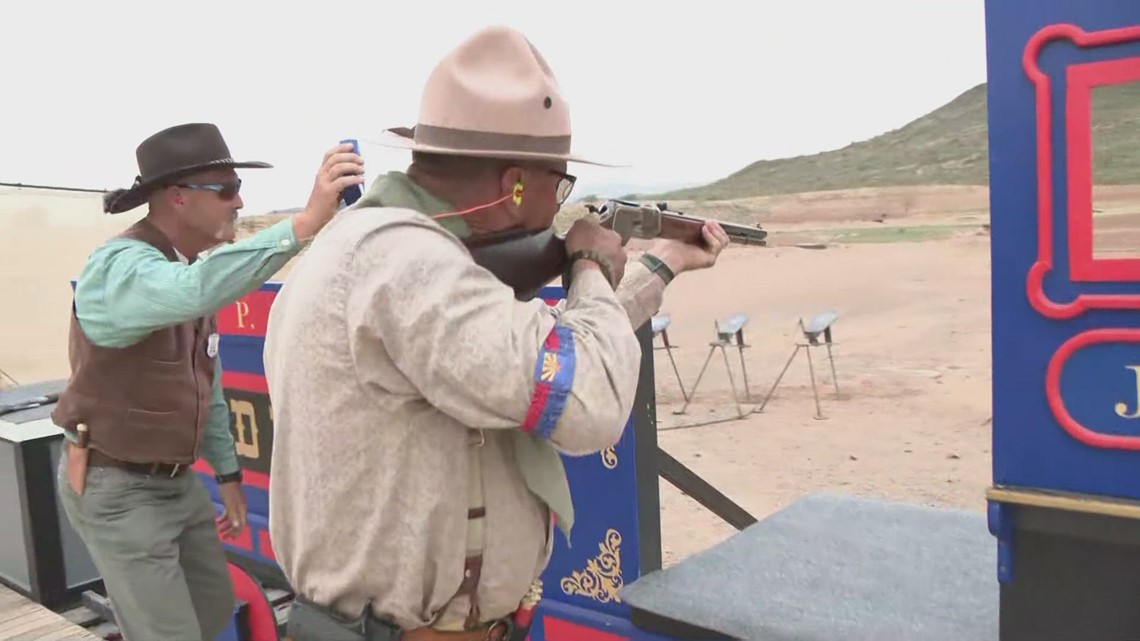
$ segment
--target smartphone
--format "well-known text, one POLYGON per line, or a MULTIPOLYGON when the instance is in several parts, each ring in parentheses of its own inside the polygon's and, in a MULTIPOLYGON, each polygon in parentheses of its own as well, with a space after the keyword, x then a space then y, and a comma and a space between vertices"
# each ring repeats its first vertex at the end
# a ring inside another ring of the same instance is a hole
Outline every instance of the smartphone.
MULTIPOLYGON (((341 200, 346 206, 350 206, 362 197, 362 185, 353 185, 341 192, 341 200)), ((353 148, 353 152, 359 155, 359 147, 357 139, 344 139, 339 142, 342 144, 347 143, 351 144, 353 148)))

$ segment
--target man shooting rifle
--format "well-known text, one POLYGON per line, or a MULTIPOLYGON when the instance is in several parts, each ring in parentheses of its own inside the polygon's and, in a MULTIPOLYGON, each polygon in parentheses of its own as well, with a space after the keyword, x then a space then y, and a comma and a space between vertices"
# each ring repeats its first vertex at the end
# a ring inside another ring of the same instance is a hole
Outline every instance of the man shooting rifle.
MULTIPOLYGON (((572 275, 565 271, 571 266, 564 236, 558 235, 552 227, 537 234, 513 234, 494 243, 480 243, 476 246, 468 245, 474 261, 490 271, 501 280, 515 289, 517 297, 523 300, 533 298, 539 289, 561 275, 564 285, 569 285, 572 275)), ((623 246, 633 237, 644 239, 671 239, 694 245, 702 245, 704 229, 708 221, 668 209, 667 203, 658 203, 652 207, 622 200, 608 200, 599 207, 591 204, 586 205, 588 212, 597 216, 599 225, 617 232, 623 246)), ((731 240, 748 245, 766 246, 767 233, 758 226, 752 227, 715 221, 731 240)))
POLYGON ((555 310, 540 300, 518 301, 515 289, 475 261, 470 250, 548 230, 576 182, 566 165, 587 161, 571 153, 569 111, 546 61, 523 35, 506 27, 482 29, 446 56, 434 69, 424 90, 418 124, 392 143, 413 150, 410 168, 380 177, 351 209, 334 218, 293 269, 271 308, 264 351, 266 375, 275 415, 269 524, 276 556, 296 594, 287 632, 292 641, 505 639, 514 614, 551 557, 554 526, 571 536, 574 510, 560 454, 586 455, 616 444, 631 412, 640 371, 641 349, 634 332, 659 309, 666 284, 678 273, 712 266, 729 240, 720 224, 701 224, 701 244, 661 239, 640 260, 628 263, 620 234, 587 220, 576 221, 564 238, 564 259, 570 279, 565 306, 555 310))

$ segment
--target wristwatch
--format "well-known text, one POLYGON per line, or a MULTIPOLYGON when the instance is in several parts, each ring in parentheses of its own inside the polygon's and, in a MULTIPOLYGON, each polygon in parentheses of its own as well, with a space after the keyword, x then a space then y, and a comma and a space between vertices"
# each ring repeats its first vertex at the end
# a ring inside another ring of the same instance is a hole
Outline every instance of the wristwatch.
POLYGON ((218 485, 235 482, 239 483, 243 480, 242 471, 240 468, 236 471, 231 473, 220 475, 215 475, 215 480, 218 485))

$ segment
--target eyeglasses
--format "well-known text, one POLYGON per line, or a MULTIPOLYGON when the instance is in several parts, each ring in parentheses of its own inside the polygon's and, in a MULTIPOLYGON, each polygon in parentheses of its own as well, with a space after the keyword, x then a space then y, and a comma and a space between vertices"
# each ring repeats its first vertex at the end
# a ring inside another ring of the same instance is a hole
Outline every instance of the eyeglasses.
POLYGON ((576 177, 556 170, 547 170, 551 173, 560 177, 560 180, 556 188, 556 196, 559 206, 565 203, 573 189, 576 182, 576 177))
POLYGON ((240 190, 242 182, 240 179, 236 179, 230 182, 208 183, 195 183, 177 184, 173 186, 189 189, 215 191, 223 200, 230 200, 237 196, 240 190))

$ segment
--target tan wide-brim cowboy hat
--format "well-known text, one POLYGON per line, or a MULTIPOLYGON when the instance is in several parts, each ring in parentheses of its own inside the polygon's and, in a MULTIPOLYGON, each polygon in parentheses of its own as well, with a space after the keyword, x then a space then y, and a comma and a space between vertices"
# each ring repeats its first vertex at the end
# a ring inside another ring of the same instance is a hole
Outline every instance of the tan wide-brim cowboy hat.
POLYGON ((191 123, 170 127, 150 136, 137 147, 136 151, 139 173, 131 187, 111 191, 104 195, 104 213, 115 214, 133 209, 145 203, 149 194, 153 189, 167 185, 182 176, 202 170, 220 168, 273 168, 270 163, 259 161, 236 161, 232 158, 228 147, 217 126, 207 123, 191 123))
POLYGON ((612 167, 622 166, 586 158, 571 152, 571 126, 568 105, 546 60, 527 38, 509 27, 493 26, 477 32, 444 57, 432 71, 424 88, 417 124, 413 127, 396 127, 386 130, 377 144, 428 153, 506 159, 562 161, 612 167))

